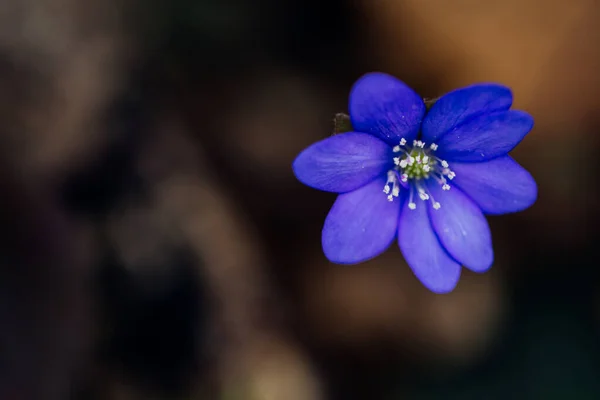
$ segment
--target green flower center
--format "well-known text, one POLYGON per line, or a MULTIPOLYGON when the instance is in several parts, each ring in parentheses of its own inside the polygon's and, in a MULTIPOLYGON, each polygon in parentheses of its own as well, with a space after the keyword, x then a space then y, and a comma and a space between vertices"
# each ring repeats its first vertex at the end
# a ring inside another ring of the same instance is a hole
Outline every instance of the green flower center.
POLYGON ((404 165, 403 172, 407 177, 407 179, 412 179, 417 180, 429 178, 432 171, 434 171, 437 162, 434 157, 430 157, 429 152, 420 148, 411 150, 411 151, 398 161, 398 166, 404 165))
POLYGON ((428 188, 426 181, 431 179, 436 181, 442 188, 442 190, 450 190, 451 187, 447 181, 454 179, 455 173, 451 171, 447 162, 432 154, 437 150, 438 146, 433 143, 426 148, 425 143, 419 140, 414 140, 411 146, 407 145, 407 141, 403 138, 398 145, 393 147, 394 156, 393 160, 395 165, 394 169, 388 171, 388 178, 383 190, 389 201, 393 201, 393 198, 399 196, 401 186, 409 190, 408 199, 408 209, 415 209, 417 204, 413 201, 418 197, 424 201, 431 200, 433 208, 437 210, 441 207, 440 203, 436 201, 428 188))

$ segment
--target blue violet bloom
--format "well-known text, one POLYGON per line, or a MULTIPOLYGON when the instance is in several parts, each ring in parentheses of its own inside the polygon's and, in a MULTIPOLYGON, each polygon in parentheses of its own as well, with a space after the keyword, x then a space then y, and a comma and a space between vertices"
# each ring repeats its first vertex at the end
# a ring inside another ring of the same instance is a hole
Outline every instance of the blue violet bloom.
POLYGON ((341 264, 353 264, 363 262, 384 252, 396 238, 405 259, 419 280, 430 290, 437 293, 451 292, 458 282, 462 266, 476 272, 485 272, 493 264, 493 250, 490 230, 484 215, 497 215, 524 210, 533 204, 537 197, 537 186, 532 176, 508 155, 533 127, 533 118, 525 112, 510 109, 513 98, 509 88, 496 84, 477 84, 453 91, 438 99, 429 109, 418 95, 400 80, 384 73, 370 73, 359 79, 352 88, 349 99, 349 111, 352 131, 334 135, 312 145, 303 151, 293 163, 294 173, 301 182, 316 189, 339 194, 325 221, 322 233, 322 246, 325 255, 330 261, 341 264))

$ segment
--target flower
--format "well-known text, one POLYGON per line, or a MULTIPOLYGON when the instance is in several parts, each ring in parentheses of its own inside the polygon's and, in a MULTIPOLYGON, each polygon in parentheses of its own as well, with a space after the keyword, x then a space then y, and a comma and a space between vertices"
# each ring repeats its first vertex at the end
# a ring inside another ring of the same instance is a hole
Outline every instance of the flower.
POLYGON ((493 250, 490 230, 485 215, 497 215, 524 210, 533 204, 537 197, 537 186, 532 176, 508 155, 533 127, 533 118, 525 112, 510 109, 513 95, 509 88, 496 84, 477 84, 453 91, 440 98, 428 109, 422 99, 404 83, 384 73, 370 73, 359 79, 352 88, 349 100, 349 112, 353 131, 335 135, 309 146, 293 162, 294 173, 301 182, 313 188, 339 194, 325 221, 322 233, 322 246, 325 255, 330 261, 341 264, 357 264, 383 253, 396 238, 405 259, 418 279, 430 290, 436 293, 452 292, 458 282, 462 266, 476 272, 485 272, 493 264, 493 250))

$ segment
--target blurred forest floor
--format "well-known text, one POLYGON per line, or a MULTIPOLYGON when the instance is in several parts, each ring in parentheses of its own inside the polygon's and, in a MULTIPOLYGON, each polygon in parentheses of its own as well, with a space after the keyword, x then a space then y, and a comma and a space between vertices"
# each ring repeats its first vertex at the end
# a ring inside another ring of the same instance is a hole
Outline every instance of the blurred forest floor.
POLYGON ((595 238, 598 228, 597 187, 600 117, 600 4, 593 0, 509 0, 501 1, 453 0, 301 1, 137 0, 4 0, 0 12, 0 218, 0 399, 231 399, 268 400, 470 398, 599 398, 598 301, 595 238), (360 266, 344 267, 328 264, 320 250, 320 228, 334 196, 310 190, 294 180, 290 165, 299 150, 331 133, 333 114, 346 111, 347 92, 355 79, 371 69, 395 74, 427 98, 473 82, 498 81, 513 88, 516 106, 533 114, 537 125, 513 156, 535 176, 540 188, 538 204, 521 214, 491 219, 497 261, 490 272, 480 276, 466 271, 455 293, 438 297, 421 287, 396 249, 360 266))

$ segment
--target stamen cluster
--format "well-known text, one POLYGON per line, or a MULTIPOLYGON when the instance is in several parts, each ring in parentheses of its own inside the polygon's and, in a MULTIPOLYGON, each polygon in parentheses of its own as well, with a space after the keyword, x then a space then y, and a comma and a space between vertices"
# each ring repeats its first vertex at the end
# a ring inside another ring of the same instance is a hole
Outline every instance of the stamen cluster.
POLYGON ((389 201, 393 201, 394 197, 398 197, 400 192, 400 186, 409 190, 409 199, 408 207, 412 210, 416 209, 416 204, 413 200, 416 192, 422 201, 430 200, 434 209, 438 209, 442 206, 433 197, 427 186, 427 181, 434 179, 437 183, 441 185, 443 190, 451 190, 447 180, 451 180, 455 177, 455 173, 449 168, 449 164, 443 160, 432 154, 438 149, 438 144, 432 143, 426 148, 425 142, 415 139, 410 147, 407 142, 403 137, 398 144, 392 148, 395 155, 393 159, 395 167, 387 172, 387 181, 383 190, 389 201))

